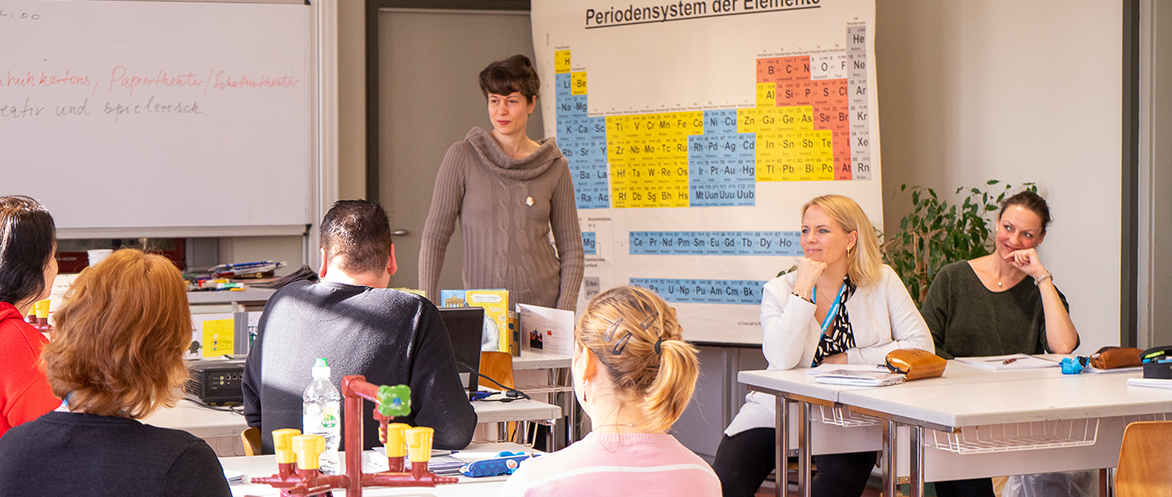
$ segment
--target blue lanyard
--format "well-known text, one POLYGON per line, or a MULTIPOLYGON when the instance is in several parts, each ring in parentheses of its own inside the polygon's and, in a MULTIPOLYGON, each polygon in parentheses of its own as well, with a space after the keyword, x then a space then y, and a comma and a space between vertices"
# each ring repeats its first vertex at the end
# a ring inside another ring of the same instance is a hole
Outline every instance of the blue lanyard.
MULTIPOLYGON (((822 335, 825 335, 826 331, 831 323, 833 322, 834 317, 841 302, 841 299, 845 289, 845 283, 843 283, 839 290, 837 295, 826 315, 821 325, 822 335)), ((816 302, 816 286, 815 290, 812 294, 811 302, 816 302)))

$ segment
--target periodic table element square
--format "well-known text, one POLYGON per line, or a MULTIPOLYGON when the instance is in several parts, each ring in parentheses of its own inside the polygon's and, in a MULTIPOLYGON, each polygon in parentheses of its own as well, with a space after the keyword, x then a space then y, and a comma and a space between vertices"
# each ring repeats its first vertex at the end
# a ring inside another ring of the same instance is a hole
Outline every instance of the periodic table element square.
POLYGON ((810 78, 813 80, 844 79, 848 77, 849 63, 846 50, 839 52, 810 55, 810 78))

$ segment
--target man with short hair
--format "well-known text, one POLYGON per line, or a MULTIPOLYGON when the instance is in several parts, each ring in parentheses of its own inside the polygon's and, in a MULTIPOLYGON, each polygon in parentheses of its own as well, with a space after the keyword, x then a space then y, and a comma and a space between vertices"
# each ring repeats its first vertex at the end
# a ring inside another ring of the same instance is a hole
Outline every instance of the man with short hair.
MULTIPOLYGON (((378 385, 407 384, 411 389, 411 415, 394 421, 435 428, 434 448, 463 449, 471 440, 477 417, 461 384, 447 331, 435 306, 423 297, 386 288, 397 268, 387 215, 380 205, 362 200, 348 200, 335 203, 323 220, 319 231, 322 258, 320 282, 299 281, 284 286, 270 298, 259 321, 258 334, 247 359, 243 381, 244 411, 248 426, 261 428, 262 453, 273 453, 272 430, 287 428, 302 429, 302 393, 311 381, 311 370, 316 358, 325 357, 331 369, 331 379, 338 389, 343 376, 363 374, 368 382, 378 385)), ((371 402, 364 402, 364 450, 380 444, 371 402)))

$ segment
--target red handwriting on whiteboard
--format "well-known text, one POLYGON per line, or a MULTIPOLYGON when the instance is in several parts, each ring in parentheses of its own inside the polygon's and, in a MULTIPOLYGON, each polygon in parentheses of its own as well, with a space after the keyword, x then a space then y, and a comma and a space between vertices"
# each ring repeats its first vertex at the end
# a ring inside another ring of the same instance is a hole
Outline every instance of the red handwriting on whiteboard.
POLYGON ((4 77, 0 81, 0 86, 7 86, 11 87, 16 86, 28 87, 43 86, 53 87, 68 86, 88 86, 90 82, 89 76, 80 76, 73 74, 68 70, 61 73, 56 74, 43 72, 36 74, 30 71, 22 74, 18 72, 15 74, 11 71, 7 71, 4 77))
POLYGON ((270 75, 266 74, 256 75, 234 75, 228 72, 212 70, 209 74, 210 88, 218 90, 239 89, 288 88, 295 87, 301 81, 287 75, 270 75))
POLYGON ((199 87, 204 85, 206 81, 198 79, 192 71, 186 74, 173 75, 161 70, 153 75, 138 75, 132 74, 123 66, 117 66, 112 70, 109 82, 109 92, 113 93, 115 86, 126 89, 132 97, 135 89, 140 86, 152 88, 177 87, 199 87))

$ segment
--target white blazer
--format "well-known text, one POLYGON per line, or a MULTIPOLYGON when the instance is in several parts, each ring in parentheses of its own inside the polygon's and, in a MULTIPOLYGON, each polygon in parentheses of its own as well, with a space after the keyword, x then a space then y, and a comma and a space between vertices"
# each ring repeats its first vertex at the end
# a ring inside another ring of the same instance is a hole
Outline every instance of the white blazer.
MULTIPOLYGON (((879 280, 865 287, 859 287, 846 303, 856 347, 846 350, 848 364, 883 364, 887 353, 895 349, 916 348, 934 352, 934 343, 925 322, 896 273, 884 264, 879 280)), ((815 351, 821 337, 821 324, 814 318, 816 305, 791 294, 797 275, 792 272, 767 282, 764 287, 761 311, 761 325, 763 329, 763 351, 770 370, 785 370, 811 367, 815 351)), ((744 405, 725 431, 730 436, 752 428, 774 427, 776 417, 774 396, 757 392, 749 392, 744 405)))

